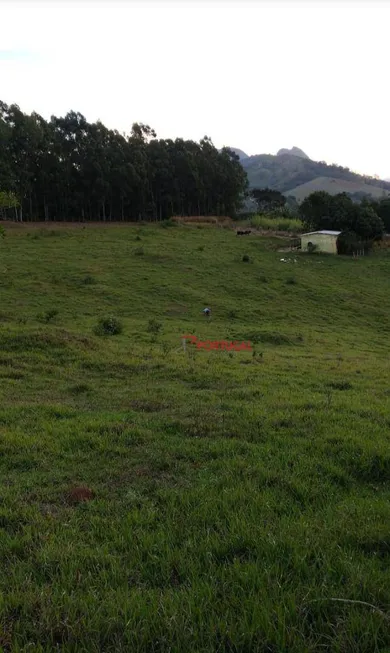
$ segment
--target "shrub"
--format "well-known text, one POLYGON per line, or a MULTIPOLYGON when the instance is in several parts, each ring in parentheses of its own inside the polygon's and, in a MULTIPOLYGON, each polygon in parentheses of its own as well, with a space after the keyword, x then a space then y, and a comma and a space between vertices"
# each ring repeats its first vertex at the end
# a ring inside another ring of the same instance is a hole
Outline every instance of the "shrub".
POLYGON ((141 247, 134 249, 134 255, 137 256, 143 256, 144 254, 144 249, 141 247))
POLYGON ((141 241, 141 238, 138 234, 135 238, 136 241, 141 241))
POLYGON ((72 394, 77 395, 90 391, 90 387, 86 384, 85 383, 81 383, 70 387, 68 391, 72 394))
POLYGON ((337 250, 339 255, 351 255, 357 252, 363 251, 367 252, 371 250, 373 246, 373 241, 369 241, 360 239, 356 233, 352 231, 345 231, 338 236, 337 243, 337 250))
POLYGON ((154 318, 150 318, 148 322, 147 331, 157 336, 160 332, 162 328, 162 323, 157 322, 154 318))
POLYGON ((91 285, 95 283, 95 280, 93 276, 91 275, 87 275, 82 279, 82 283, 86 285, 91 285))
POLYGON ((3 226, 1 224, 0 227, 0 239, 4 238, 5 236, 5 231, 3 226))
POLYGON ((250 262, 250 259, 249 255, 245 254, 244 256, 243 254, 242 261, 245 262, 250 262))
POLYGON ((197 251, 204 251, 204 246, 198 246, 197 251))
POLYGON ((257 352, 256 349, 253 349, 252 354, 252 358, 255 360, 262 359, 263 357, 263 352, 257 352))
POLYGON ((50 309, 38 315, 38 319, 43 322, 48 323, 54 319, 58 314, 58 310, 54 309, 50 309))
POLYGON ((164 342, 160 344, 162 345, 161 346, 162 352, 164 356, 167 356, 171 349, 171 348, 169 344, 170 343, 164 342))
POLYGON ((176 227, 178 226, 178 223, 171 219, 167 219, 165 220, 164 220, 160 223, 161 227, 165 228, 176 227))
POLYGON ((297 282, 295 278, 293 277, 288 277, 285 282, 288 285, 295 285, 297 282))
POLYGON ((96 326, 94 330, 95 334, 101 336, 108 335, 106 336, 117 335, 123 332, 123 327, 121 323, 117 318, 113 317, 106 318, 101 318, 96 326))
POLYGON ((328 383, 328 387, 329 387, 335 390, 340 390, 340 391, 353 389, 352 388, 352 384, 348 381, 336 381, 328 383))

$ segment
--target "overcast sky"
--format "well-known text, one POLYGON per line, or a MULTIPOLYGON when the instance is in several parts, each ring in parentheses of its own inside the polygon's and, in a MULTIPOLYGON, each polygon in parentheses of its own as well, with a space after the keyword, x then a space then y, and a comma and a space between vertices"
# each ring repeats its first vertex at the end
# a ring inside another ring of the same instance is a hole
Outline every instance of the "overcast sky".
POLYGON ((216 0, 205 2, 166 1, 78 2, 37 2, 30 0, 23 3, 0 0, 0 99, 8 103, 17 103, 24 112, 36 111, 45 117, 64 114, 71 109, 82 112, 90 122, 100 118, 108 127, 129 131, 134 121, 149 123, 162 138, 178 136, 198 140, 205 135, 210 135, 216 146, 229 145, 244 149, 248 154, 275 153, 281 147, 300 146, 311 158, 347 166, 357 171, 390 178, 390 139, 388 103, 386 97, 390 82, 389 48, 390 1, 275 1, 216 0))

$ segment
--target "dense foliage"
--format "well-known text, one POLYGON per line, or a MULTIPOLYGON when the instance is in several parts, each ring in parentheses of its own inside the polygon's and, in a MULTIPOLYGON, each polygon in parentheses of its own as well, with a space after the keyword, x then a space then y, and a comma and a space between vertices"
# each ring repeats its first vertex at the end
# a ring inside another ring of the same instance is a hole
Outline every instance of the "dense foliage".
POLYGON ((90 124, 82 114, 71 111, 64 117, 52 117, 49 122, 36 113, 27 116, 15 105, 8 106, 0 101, 0 190, 15 197, 19 204, 18 215, 20 219, 37 220, 91 220, 164 219, 174 215, 235 215, 247 186, 246 175, 237 156, 227 148, 218 151, 207 136, 198 143, 181 139, 171 140, 157 139, 154 131, 148 125, 134 124, 130 135, 125 135, 104 126, 101 122, 90 124))
POLYGON ((368 242, 381 237, 384 231, 384 225, 381 219, 372 206, 366 203, 359 205, 353 202, 351 198, 344 193, 333 196, 323 191, 317 191, 308 196, 302 203, 299 210, 301 218, 306 228, 315 230, 320 229, 327 229, 343 231, 347 231, 354 234, 362 241, 368 242))
POLYGON ((365 198, 362 202, 362 206, 371 207, 381 219, 384 225, 386 233, 390 233, 390 198, 385 198, 381 201, 377 201, 370 199, 365 198))
POLYGON ((251 191, 251 196, 255 201, 257 205, 259 212, 267 213, 272 212, 285 206, 286 202, 286 197, 279 192, 279 191, 268 188, 260 189, 256 188, 251 191))

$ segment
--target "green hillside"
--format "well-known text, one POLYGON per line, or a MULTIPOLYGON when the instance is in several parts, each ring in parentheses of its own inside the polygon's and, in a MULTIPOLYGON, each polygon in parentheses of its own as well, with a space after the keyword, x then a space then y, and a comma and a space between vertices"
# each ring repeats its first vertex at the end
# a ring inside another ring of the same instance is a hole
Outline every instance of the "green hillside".
POLYGON ((347 193, 353 196, 363 194, 368 195, 376 199, 381 199, 390 195, 390 189, 386 190, 383 188, 367 184, 328 177, 318 177, 310 181, 286 192, 289 196, 293 196, 297 201, 301 201, 313 192, 321 190, 333 195, 340 193, 347 193))
POLYGON ((310 182, 312 190, 322 190, 321 182, 325 176, 343 182, 349 182, 353 184, 355 189, 353 192, 364 193, 367 185, 373 186, 390 194, 390 183, 385 181, 355 174, 348 169, 335 165, 328 165, 324 162, 316 162, 301 155, 296 156, 282 149, 277 156, 266 154, 251 156, 240 161, 247 172, 249 183, 252 188, 263 188, 267 187, 278 190, 286 195, 293 194, 294 189, 310 182))
POLYGON ((26 224, 7 228, 1 245, 0 381, 0 552, 3 568, 0 578, 0 651, 54 652, 287 652, 292 653, 385 651, 390 649, 390 542, 389 361, 389 254, 383 253, 355 260, 341 257, 294 256, 277 251, 284 243, 282 239, 237 238, 234 230, 200 226, 50 226, 44 229, 26 224), (203 339, 251 341, 254 352, 182 350, 180 336, 185 332, 203 339), (94 335, 97 320, 112 316, 121 321, 124 332, 111 337, 94 335), (210 322, 201 315, 205 305, 213 308, 210 322))

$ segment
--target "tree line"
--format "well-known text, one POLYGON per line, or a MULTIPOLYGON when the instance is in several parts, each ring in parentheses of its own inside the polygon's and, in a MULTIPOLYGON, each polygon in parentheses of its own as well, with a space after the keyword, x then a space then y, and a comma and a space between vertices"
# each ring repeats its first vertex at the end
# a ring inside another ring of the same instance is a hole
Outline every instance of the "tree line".
POLYGON ((333 196, 324 191, 316 191, 306 197, 299 207, 299 212, 305 228, 309 230, 329 229, 343 232, 339 238, 339 253, 348 254, 362 248, 369 249, 376 240, 380 240, 386 231, 390 231, 390 198, 385 198, 379 201, 372 199, 365 198, 359 203, 354 202, 345 192, 333 196))
POLYGON ((207 135, 199 142, 181 139, 158 139, 152 127, 139 123, 134 123, 128 135, 109 129, 100 122, 89 123, 81 113, 70 111, 63 117, 52 116, 49 122, 36 113, 24 114, 16 104, 9 105, 0 101, 0 209, 6 217, 32 221, 99 220, 162 220, 177 215, 235 215, 247 189, 247 178, 236 154, 226 147, 219 151, 207 135))

